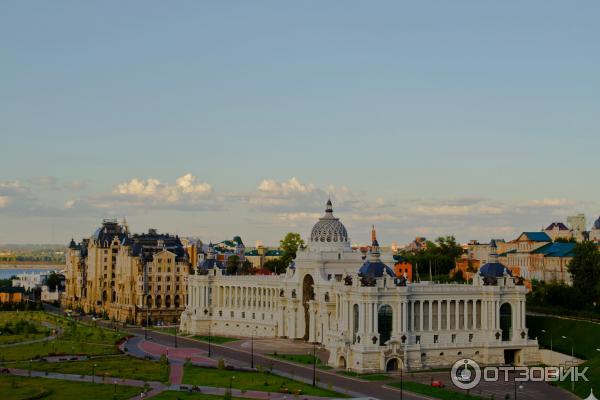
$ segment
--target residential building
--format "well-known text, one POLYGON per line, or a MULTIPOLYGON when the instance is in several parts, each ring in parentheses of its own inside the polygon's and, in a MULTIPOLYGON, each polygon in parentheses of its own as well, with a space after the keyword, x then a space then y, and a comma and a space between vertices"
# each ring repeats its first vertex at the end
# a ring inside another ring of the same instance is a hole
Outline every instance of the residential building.
POLYGON ((186 304, 187 288, 187 280, 191 267, 189 256, 179 237, 167 234, 160 234, 152 228, 145 234, 131 234, 125 222, 119 225, 116 220, 104 220, 101 227, 90 237, 77 244, 72 239, 67 255, 66 283, 68 287, 61 301, 66 308, 80 308, 85 312, 89 312, 103 314, 114 320, 139 324, 159 322, 171 323, 177 321, 186 304))

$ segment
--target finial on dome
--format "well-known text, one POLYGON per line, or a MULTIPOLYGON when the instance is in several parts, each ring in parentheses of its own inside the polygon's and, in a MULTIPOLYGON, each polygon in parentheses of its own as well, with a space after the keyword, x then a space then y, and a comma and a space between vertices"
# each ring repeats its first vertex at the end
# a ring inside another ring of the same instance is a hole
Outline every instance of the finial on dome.
POLYGON ((328 200, 326 204, 326 209, 325 211, 329 213, 333 212, 331 199, 328 199, 328 200))
POLYGON ((372 225, 371 237, 371 241, 374 242, 377 240, 376 233, 376 231, 374 225, 372 225))

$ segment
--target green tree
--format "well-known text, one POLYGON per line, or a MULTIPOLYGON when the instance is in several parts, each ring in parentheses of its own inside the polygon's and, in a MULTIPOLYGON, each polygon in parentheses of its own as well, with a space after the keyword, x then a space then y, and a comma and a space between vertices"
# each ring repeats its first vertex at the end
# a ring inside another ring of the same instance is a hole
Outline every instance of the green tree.
POLYGON ((284 256, 290 261, 296 257, 296 254, 299 248, 305 244, 301 237, 299 233, 289 232, 280 242, 280 249, 284 252, 284 256))
POLYGON ((248 260, 244 260, 244 261, 241 265, 241 270, 242 274, 247 274, 245 275, 252 274, 254 270, 252 263, 248 260))
POLYGON ((231 275, 235 275, 238 271, 240 268, 240 259, 238 255, 231 255, 227 258, 226 269, 228 274, 231 275))
POLYGON ((57 287, 58 287, 60 283, 60 279, 59 275, 54 272, 51 272, 48 277, 47 280, 47 284, 50 290, 51 291, 55 291, 57 287))
POLYGON ((569 271, 572 277, 573 282, 573 286, 576 290, 577 303, 582 307, 585 307, 595 303, 597 306, 600 302, 600 252, 597 245, 593 242, 585 241, 587 242, 577 243, 574 249, 574 256, 568 266, 569 271))
POLYGON ((263 268, 275 273, 280 274, 285 272, 287 268, 288 263, 286 263, 286 261, 283 257, 281 258, 268 260, 263 264, 263 268))

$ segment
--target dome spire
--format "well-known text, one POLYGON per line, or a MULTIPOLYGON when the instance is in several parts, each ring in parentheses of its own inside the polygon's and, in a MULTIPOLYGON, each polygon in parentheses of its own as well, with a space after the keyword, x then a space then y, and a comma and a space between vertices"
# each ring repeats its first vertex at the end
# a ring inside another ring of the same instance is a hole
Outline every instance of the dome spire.
POLYGON ((326 208, 325 212, 327 213, 331 213, 333 212, 331 199, 329 198, 326 204, 326 208))

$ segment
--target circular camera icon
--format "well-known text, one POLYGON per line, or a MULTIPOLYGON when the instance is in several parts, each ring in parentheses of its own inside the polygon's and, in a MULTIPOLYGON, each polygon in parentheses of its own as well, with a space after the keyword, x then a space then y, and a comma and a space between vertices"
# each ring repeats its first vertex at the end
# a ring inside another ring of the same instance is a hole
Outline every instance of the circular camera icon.
POLYGON ((466 359, 461 359, 455 362, 451 370, 451 379, 454 385, 461 389, 471 389, 477 386, 481 379, 482 374, 479 365, 472 359, 464 358, 466 359))

